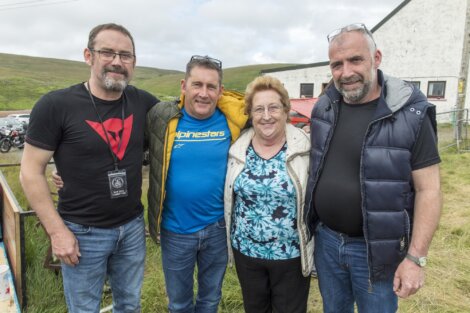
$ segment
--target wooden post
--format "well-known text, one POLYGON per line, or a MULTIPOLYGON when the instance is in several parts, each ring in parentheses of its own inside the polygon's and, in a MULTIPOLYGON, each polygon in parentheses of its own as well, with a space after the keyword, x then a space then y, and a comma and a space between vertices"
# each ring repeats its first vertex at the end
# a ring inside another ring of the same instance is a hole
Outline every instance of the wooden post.
POLYGON ((11 271, 14 277, 14 283, 20 305, 23 309, 26 305, 25 262, 24 229, 24 218, 27 214, 22 209, 8 185, 6 179, 0 171, 0 208, 1 216, 2 236, 4 245, 8 258, 11 271))

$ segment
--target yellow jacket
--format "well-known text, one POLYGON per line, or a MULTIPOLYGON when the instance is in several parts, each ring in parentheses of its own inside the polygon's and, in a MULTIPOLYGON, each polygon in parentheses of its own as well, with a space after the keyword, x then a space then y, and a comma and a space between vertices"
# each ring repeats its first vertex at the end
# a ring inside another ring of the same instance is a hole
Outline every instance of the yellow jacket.
MULTIPOLYGON (((179 120, 182 115, 181 112, 184 102, 184 96, 181 94, 180 101, 164 102, 159 103, 152 108, 147 115, 146 133, 149 140, 150 164, 149 180, 148 201, 148 213, 149 231, 152 238, 157 243, 160 230, 160 226, 163 203, 165 198, 165 186, 177 127, 179 120)), ((248 119, 244 112, 245 106, 243 94, 235 91, 224 91, 222 96, 217 103, 217 106, 225 116, 231 133, 231 143, 235 142, 248 119)))

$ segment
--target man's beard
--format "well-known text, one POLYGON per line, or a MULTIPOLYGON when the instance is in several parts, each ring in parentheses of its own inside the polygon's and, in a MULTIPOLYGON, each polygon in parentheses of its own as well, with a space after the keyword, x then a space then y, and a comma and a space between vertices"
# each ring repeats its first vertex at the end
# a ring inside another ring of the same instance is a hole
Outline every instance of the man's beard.
POLYGON ((352 77, 341 79, 337 82, 334 82, 335 86, 339 93, 343 96, 344 100, 348 103, 355 104, 360 103, 368 94, 371 89, 372 83, 374 81, 375 69, 372 67, 369 80, 365 80, 365 78, 359 75, 353 75, 352 77), (351 90, 346 90, 340 86, 345 83, 349 83, 351 82, 362 82, 362 86, 358 87, 357 89, 351 90))
POLYGON ((102 71, 103 84, 106 90, 111 91, 118 92, 122 92, 127 86, 129 82, 128 76, 128 72, 123 68, 119 67, 115 67, 109 66, 111 67, 104 67, 102 71), (112 72, 117 73, 124 75, 124 79, 118 79, 112 78, 106 75, 108 72, 112 72))
POLYGON ((363 82, 363 85, 353 90, 346 90, 342 88, 340 84, 335 84, 339 92, 347 103, 360 103, 363 98, 367 95, 370 89, 370 81, 366 82, 363 82))

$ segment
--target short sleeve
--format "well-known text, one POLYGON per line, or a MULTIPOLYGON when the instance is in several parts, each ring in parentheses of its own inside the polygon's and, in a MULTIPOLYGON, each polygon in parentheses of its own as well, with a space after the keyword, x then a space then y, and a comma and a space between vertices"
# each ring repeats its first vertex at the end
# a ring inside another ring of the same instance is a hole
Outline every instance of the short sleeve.
POLYGON ((61 139, 61 118, 62 114, 56 110, 51 98, 49 94, 42 97, 35 105, 32 110, 26 136, 26 142, 36 147, 51 151, 55 151, 61 139))
POLYGON ((141 102, 145 103, 147 109, 146 110, 147 112, 156 104, 160 102, 160 100, 148 92, 146 91, 142 91, 141 89, 141 98, 143 101, 141 102))
POLYGON ((417 140, 412 151, 411 164, 413 170, 417 170, 423 168, 439 163, 441 161, 439 156, 437 144, 437 136, 432 126, 429 116, 426 116, 424 120, 421 128, 419 132, 417 140))

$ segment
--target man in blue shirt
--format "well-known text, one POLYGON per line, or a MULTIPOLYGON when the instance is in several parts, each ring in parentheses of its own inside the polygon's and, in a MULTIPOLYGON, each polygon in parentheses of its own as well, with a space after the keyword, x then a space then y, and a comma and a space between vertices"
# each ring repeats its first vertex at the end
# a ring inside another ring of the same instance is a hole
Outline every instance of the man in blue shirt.
POLYGON ((147 134, 149 138, 150 158, 149 215, 149 229, 152 237, 157 243, 161 238, 162 260, 170 312, 216 312, 221 296, 222 282, 227 262, 227 247, 223 201, 223 191, 229 147, 238 137, 247 120, 244 110, 243 96, 237 93, 224 91, 222 83, 222 65, 220 61, 206 56, 193 56, 187 65, 185 78, 181 82, 181 96, 179 101, 161 103, 149 112, 147 118, 147 134), (198 292, 195 304, 193 298, 193 277, 196 263, 198 267, 198 292))

